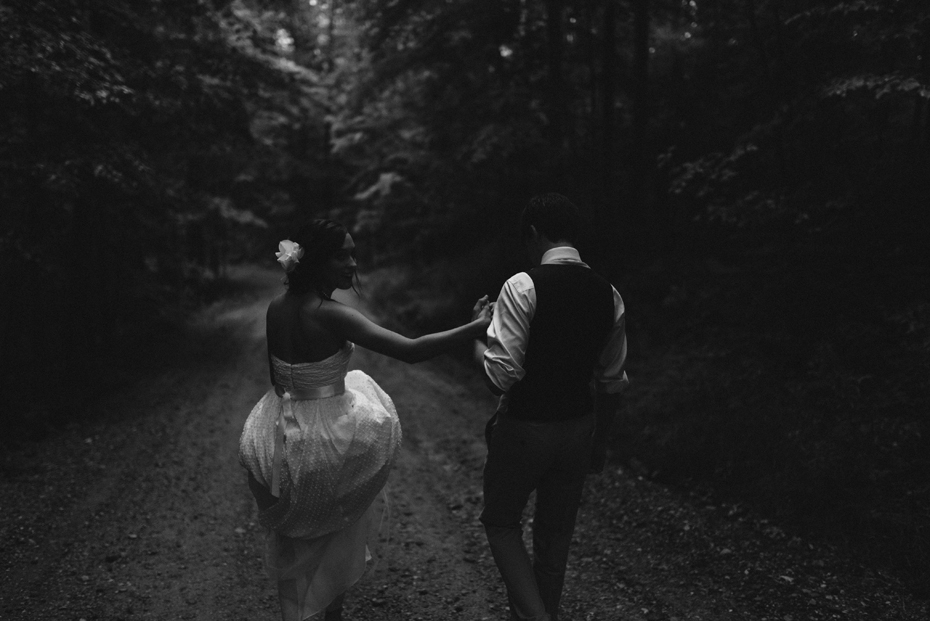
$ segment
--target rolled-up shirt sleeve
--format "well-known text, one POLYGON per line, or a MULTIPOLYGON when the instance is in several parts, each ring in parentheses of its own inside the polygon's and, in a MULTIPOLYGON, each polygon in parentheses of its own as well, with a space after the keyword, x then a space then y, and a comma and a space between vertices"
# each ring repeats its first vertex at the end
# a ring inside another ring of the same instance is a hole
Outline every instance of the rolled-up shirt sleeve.
POLYGON ((615 287, 613 291, 614 301, 614 323, 611 329, 606 343, 600 354, 594 370, 595 385, 598 392, 607 393, 618 393, 624 390, 629 384, 629 380, 624 369, 627 357, 627 341, 625 331, 625 309, 623 301, 615 287))
POLYGON ((524 377, 525 373, 523 366, 529 334, 529 327, 535 310, 536 302, 535 291, 532 279, 524 271, 512 277, 504 284, 495 304, 492 321, 487 330, 488 348, 484 355, 484 368, 488 377, 497 388, 504 392, 524 377))

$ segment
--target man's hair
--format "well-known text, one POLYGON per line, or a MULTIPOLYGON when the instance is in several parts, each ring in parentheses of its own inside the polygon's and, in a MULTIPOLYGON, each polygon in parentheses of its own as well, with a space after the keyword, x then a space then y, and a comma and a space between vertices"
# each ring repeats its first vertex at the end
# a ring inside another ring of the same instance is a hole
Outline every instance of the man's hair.
POLYGON ((520 229, 521 235, 524 239, 530 235, 530 226, 535 227, 538 233, 542 234, 551 242, 565 241, 575 244, 579 233, 579 209, 566 197, 556 193, 547 193, 532 197, 523 211, 521 216, 520 229))

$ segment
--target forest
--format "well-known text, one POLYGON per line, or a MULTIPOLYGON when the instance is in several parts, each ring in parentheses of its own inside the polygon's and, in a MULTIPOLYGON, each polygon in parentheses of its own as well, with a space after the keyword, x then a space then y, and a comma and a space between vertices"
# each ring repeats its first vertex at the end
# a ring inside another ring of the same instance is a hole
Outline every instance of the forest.
POLYGON ((526 268, 517 233, 518 214, 531 195, 552 190, 579 204, 588 225, 581 256, 615 284, 627 304, 631 383, 614 433, 612 458, 646 477, 751 506, 788 530, 815 536, 901 576, 919 596, 930 597, 930 125, 930 4, 921 0, 155 0, 0 0, 0 435, 0 446, 35 440, 130 374, 121 360, 127 351, 143 351, 204 302, 225 294, 228 266, 256 262, 271 267, 276 246, 302 219, 331 216, 348 224, 359 248, 366 295, 394 325, 411 334, 453 325, 484 292, 494 297, 507 276, 526 268))

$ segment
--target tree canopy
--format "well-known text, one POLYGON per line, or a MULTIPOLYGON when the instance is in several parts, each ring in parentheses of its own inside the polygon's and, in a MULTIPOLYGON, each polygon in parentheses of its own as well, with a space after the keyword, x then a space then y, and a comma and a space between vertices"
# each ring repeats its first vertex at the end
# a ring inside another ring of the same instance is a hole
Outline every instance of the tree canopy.
POLYGON ((369 265, 414 265, 421 278, 409 318, 424 326, 445 325, 472 295, 496 291, 504 277, 523 267, 514 224, 527 197, 544 190, 565 193, 582 207, 591 234, 582 243, 585 258, 619 285, 630 309, 634 364, 650 389, 631 393, 636 414, 626 419, 627 451, 676 481, 688 475, 729 485, 783 516, 802 523, 807 511, 846 520, 838 508, 854 506, 855 529, 898 530, 909 566, 928 567, 926 544, 930 442, 930 254, 930 5, 923 0, 180 0, 2 0, 0 9, 0 284, 0 345, 7 367, 2 378, 6 411, 40 370, 49 381, 78 383, 107 370, 106 354, 153 331, 222 282, 225 266, 240 260, 265 260, 295 222, 310 216, 332 216, 348 223, 369 265))

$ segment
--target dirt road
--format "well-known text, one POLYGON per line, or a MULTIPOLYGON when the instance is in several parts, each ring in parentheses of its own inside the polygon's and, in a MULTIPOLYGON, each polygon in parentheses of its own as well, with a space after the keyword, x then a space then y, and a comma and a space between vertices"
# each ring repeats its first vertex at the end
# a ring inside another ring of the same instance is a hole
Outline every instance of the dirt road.
MULTIPOLYGON (((262 531, 236 455, 239 433, 250 408, 269 385, 263 345, 263 309, 280 281, 277 274, 256 269, 234 271, 240 293, 201 312, 178 347, 171 366, 92 405, 91 415, 59 429, 41 441, 24 443, 4 456, 0 473, 0 619, 80 620, 182 619, 271 621, 278 618, 275 589, 261 570, 262 531)), ((604 475, 590 479, 569 567, 562 621, 683 620, 929 619, 928 603, 911 600, 894 579, 856 564, 816 544, 794 538, 737 506, 721 506, 653 483, 613 465, 604 475)), ((390 519, 382 526, 379 559, 349 596, 345 618, 359 620, 457 619, 501 621, 507 618, 504 595, 477 521, 484 447, 481 433, 494 404, 474 373, 445 359, 412 367, 359 349, 352 365, 367 371, 394 398, 404 427, 404 446, 389 485, 390 519)))

